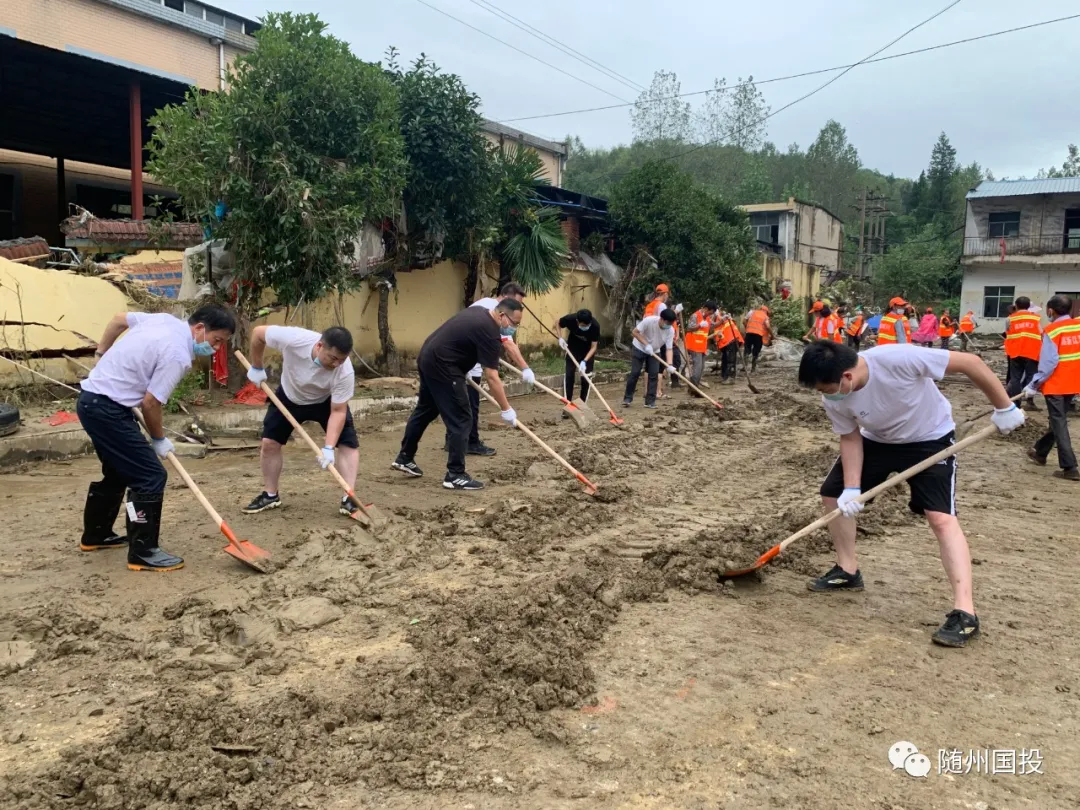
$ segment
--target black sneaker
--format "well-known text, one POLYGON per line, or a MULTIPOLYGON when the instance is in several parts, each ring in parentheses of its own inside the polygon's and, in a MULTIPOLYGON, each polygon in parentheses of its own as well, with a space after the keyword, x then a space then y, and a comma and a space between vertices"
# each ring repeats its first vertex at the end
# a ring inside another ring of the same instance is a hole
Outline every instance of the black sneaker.
POLYGON ((968 641, 978 636, 980 628, 978 617, 958 609, 948 612, 945 623, 933 634, 932 639, 934 643, 944 646, 953 647, 964 647, 968 641))
POLYGON ((277 508, 281 506, 281 498, 277 495, 270 496, 264 491, 242 510, 244 514, 254 514, 271 509, 277 508))
POLYGON ((421 477, 423 474, 422 470, 412 461, 405 461, 399 456, 392 464, 392 468, 400 471, 414 477, 421 477))
POLYGON ((631 405, 631 400, 628 400, 624 399, 622 403, 623 408, 624 407, 630 407, 631 405))
POLYGON ((482 441, 475 444, 468 445, 467 450, 467 455, 480 456, 484 456, 484 457, 496 455, 497 451, 493 448, 486 446, 482 441))
POLYGON ((655 403, 645 403, 644 407, 648 409, 657 409, 658 405, 654 402, 655 403))
POLYGON ((465 473, 458 475, 452 475, 448 473, 444 479, 442 486, 447 489, 473 491, 479 490, 484 488, 484 484, 465 473))
POLYGON ((355 512, 359 511, 352 503, 348 496, 343 496, 339 506, 339 514, 351 518, 355 512))
POLYGON ((808 590, 816 592, 826 592, 846 590, 853 591, 862 591, 864 587, 863 579, 859 570, 854 574, 849 574, 838 565, 836 565, 822 576, 807 583, 808 590))

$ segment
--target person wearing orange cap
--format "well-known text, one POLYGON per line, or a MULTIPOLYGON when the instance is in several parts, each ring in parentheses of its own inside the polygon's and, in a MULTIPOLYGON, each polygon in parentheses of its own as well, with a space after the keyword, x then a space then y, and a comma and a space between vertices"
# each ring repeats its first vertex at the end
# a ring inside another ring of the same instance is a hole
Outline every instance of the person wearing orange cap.
POLYGON ((878 332, 878 345, 902 345, 911 343, 911 330, 905 312, 909 305, 902 297, 893 297, 889 303, 889 311, 882 316, 878 332))
POLYGON ((750 311, 743 322, 744 342, 744 360, 751 359, 751 371, 756 371, 757 362, 763 346, 773 335, 769 308, 763 304, 759 307, 750 311))
POLYGON ((837 337, 839 330, 838 324, 830 306, 822 301, 815 301, 809 313, 814 316, 814 323, 803 337, 803 341, 816 340, 826 340, 838 342, 837 337))

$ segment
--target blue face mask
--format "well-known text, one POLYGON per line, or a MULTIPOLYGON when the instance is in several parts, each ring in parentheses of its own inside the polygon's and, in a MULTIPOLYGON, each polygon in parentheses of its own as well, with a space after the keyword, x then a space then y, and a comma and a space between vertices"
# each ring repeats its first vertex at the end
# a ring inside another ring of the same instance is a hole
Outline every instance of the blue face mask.
POLYGON ((826 400, 833 401, 842 401, 849 397, 854 390, 853 385, 849 391, 845 393, 842 392, 843 382, 844 378, 842 378, 839 384, 839 389, 836 393, 830 394, 823 394, 823 396, 826 400))
POLYGON ((193 340, 193 351, 196 356, 210 357, 214 355, 216 350, 208 341, 197 342, 193 340))
POLYGON ((517 327, 511 326, 506 327, 501 327, 500 332, 501 336, 508 337, 513 337, 517 331, 517 327))
POLYGON ((665 322, 660 324, 660 329, 664 331, 667 331, 672 329, 672 325, 668 323, 665 322))
POLYGON ((313 364, 318 367, 322 367, 321 359, 320 359, 318 355, 316 355, 312 360, 313 364))

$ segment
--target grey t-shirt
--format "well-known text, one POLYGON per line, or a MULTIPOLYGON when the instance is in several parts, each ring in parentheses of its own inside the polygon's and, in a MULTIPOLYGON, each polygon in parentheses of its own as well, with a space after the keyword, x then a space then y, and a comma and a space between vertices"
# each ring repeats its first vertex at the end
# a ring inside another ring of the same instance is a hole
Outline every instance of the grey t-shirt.
MULTIPOLYGON (((637 331, 644 336, 655 352, 664 358, 663 348, 669 349, 673 348, 674 329, 660 329, 661 319, 660 315, 645 317, 636 326, 637 331)), ((645 351, 645 346, 635 337, 632 342, 634 347, 643 352, 645 351)))

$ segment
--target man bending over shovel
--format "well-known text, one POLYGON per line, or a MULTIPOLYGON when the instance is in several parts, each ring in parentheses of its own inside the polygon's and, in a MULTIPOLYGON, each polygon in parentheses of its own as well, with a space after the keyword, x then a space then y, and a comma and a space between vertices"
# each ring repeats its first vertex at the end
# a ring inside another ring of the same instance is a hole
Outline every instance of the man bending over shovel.
MULTIPOLYGON (((1004 435, 1024 425, 1024 414, 1012 402, 996 375, 977 356, 910 345, 886 345, 858 353, 853 348, 830 341, 817 341, 806 347, 799 367, 799 383, 822 393, 825 410, 840 441, 840 455, 820 488, 826 512, 839 509, 843 515, 828 524, 838 563, 829 571, 807 585, 814 592, 861 591, 864 586, 855 551, 856 529, 854 517, 864 508, 858 496, 886 480, 890 474, 904 471, 953 444, 955 427, 950 404, 934 384, 948 373, 961 373, 968 377, 996 407, 991 421, 1004 435)), ((979 633, 979 623, 973 603, 971 558, 967 542, 956 515, 956 460, 953 456, 910 478, 910 510, 925 516, 940 545, 941 559, 953 591, 953 609, 932 638, 941 646, 962 647, 979 633)))
MULTIPOLYGON (((340 326, 331 327, 321 334, 304 328, 277 326, 258 326, 253 331, 251 345, 251 366, 246 377, 258 387, 268 378, 262 363, 266 346, 282 352, 282 366, 277 396, 299 423, 316 422, 325 430, 325 443, 319 463, 323 470, 333 463, 353 490, 358 466, 358 441, 348 404, 355 391, 354 371, 349 357, 354 341, 348 330, 340 326)), ((284 461, 283 447, 292 435, 293 427, 273 402, 269 402, 263 425, 260 459, 265 488, 242 512, 252 514, 281 506, 279 483, 284 461)), ((346 495, 340 502, 339 513, 350 517, 354 508, 346 495)))

